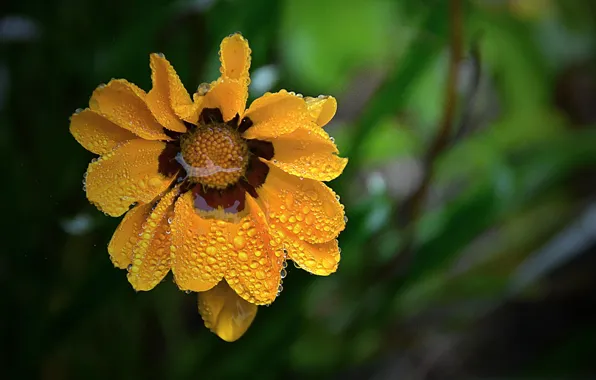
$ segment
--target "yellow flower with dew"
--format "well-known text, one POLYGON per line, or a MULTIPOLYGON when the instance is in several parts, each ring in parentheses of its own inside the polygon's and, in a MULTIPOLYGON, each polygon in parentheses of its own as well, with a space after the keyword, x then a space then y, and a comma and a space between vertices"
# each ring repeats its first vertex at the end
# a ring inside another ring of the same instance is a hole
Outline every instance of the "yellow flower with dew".
POLYGON ((152 290, 171 270, 178 288, 185 291, 198 292, 198 307, 206 326, 227 342, 242 336, 254 319, 258 305, 271 304, 279 294, 287 260, 314 274, 327 275, 336 271, 340 257, 337 238, 345 226, 343 207, 335 193, 323 183, 340 176, 348 160, 338 156, 337 146, 323 128, 335 114, 337 105, 333 96, 305 97, 284 90, 264 94, 245 109, 248 96, 250 53, 248 42, 238 33, 224 39, 220 46, 221 76, 216 81, 201 85, 191 99, 172 66, 162 54, 151 54, 152 89, 147 93, 127 80, 113 80, 95 90, 86 109, 77 111, 71 118, 70 132, 83 147, 100 156, 90 163, 86 175, 86 194, 89 201, 106 214, 115 217, 125 215, 109 243, 108 250, 114 266, 127 270, 129 281, 135 290, 152 290))

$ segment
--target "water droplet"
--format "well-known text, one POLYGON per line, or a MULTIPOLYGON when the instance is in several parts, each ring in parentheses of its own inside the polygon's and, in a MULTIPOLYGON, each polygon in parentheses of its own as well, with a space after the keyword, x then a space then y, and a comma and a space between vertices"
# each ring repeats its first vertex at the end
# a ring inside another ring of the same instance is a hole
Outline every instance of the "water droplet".
POLYGON ((82 108, 78 108, 75 110, 75 114, 78 114, 82 112, 84 110, 82 108))
POLYGON ((335 141, 334 137, 330 137, 330 140, 333 144, 335 141))
POLYGON ((287 276, 287 272, 286 269, 282 269, 280 273, 282 279, 286 277, 287 276))
POLYGON ((127 271, 130 272, 132 269, 132 264, 129 264, 127 267, 127 271))
POLYGON ((172 218, 170 217, 168 217, 167 222, 169 224, 173 223, 172 222, 172 218))
POLYGON ((287 268, 287 265, 288 267, 287 261, 284 261, 282 264, 282 268, 287 268))
POLYGON ((189 290, 185 290, 185 294, 189 294, 192 292, 189 290))
POLYGON ((348 221, 348 217, 344 215, 344 223, 347 223, 348 221))
POLYGON ((161 58, 165 58, 165 55, 163 53, 159 52, 155 54, 157 55, 157 56, 161 58))

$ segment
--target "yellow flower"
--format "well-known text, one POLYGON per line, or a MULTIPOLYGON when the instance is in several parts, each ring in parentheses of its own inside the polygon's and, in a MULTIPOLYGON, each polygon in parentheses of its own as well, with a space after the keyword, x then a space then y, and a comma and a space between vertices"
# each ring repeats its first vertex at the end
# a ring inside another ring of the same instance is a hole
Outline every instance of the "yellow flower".
POLYGON ((327 275, 336 271, 340 256, 336 238, 345 226, 343 207, 334 192, 321 182, 335 179, 344 169, 348 159, 338 157, 335 143, 323 129, 337 111, 334 97, 309 98, 284 91, 266 94, 246 108, 249 81, 250 51, 247 41, 238 33, 224 39, 220 46, 221 75, 218 80, 201 86, 191 99, 170 63, 160 54, 150 55, 153 88, 148 93, 124 80, 114 80, 95 89, 87 109, 76 112, 71 119, 70 132, 82 146, 101 156, 90 163, 86 176, 86 192, 88 200, 109 216, 125 215, 109 243, 108 250, 115 267, 128 270, 128 279, 135 290, 151 290, 171 271, 180 290, 199 292, 198 308, 207 326, 224 340, 233 341, 242 336, 254 318, 258 305, 269 304, 278 296, 287 258, 310 273, 327 275))

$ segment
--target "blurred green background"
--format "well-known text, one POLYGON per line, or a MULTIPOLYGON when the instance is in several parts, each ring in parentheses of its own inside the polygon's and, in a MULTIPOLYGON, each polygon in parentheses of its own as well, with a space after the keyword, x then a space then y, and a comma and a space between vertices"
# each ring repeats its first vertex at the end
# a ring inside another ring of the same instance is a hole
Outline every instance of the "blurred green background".
POLYGON ((583 379, 596 377, 596 128, 596 7, 590 0, 281 0, 230 0, 124 1, 117 5, 101 0, 79 1, 10 0, 0 5, 0 146, 2 169, 2 252, 0 256, 2 377, 53 379, 108 378, 215 379, 224 378, 475 379, 502 378, 583 379), (149 52, 164 52, 190 91, 218 76, 217 52, 221 38, 238 30, 247 37, 253 50, 251 98, 283 88, 307 95, 332 94, 339 100, 338 114, 327 128, 350 161, 344 175, 331 183, 346 206, 349 224, 340 237, 342 256, 338 273, 321 279, 290 266, 282 294, 269 308, 261 307, 252 328, 237 343, 227 344, 205 329, 196 309, 196 296, 180 292, 169 278, 152 292, 134 293, 123 272, 113 268, 105 248, 119 221, 103 215, 86 201, 81 182, 91 156, 68 133, 69 117, 76 108, 85 107, 95 86, 122 77, 150 90, 149 52))

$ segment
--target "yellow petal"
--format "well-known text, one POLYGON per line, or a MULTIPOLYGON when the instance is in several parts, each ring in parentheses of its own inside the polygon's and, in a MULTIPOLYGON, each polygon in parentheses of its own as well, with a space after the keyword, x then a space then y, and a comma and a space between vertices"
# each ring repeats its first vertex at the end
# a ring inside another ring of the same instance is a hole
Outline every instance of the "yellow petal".
POLYGON ((166 176, 159 173, 159 157, 167 145, 162 142, 137 139, 125 142, 93 162, 89 165, 86 176, 86 188, 87 198, 102 211, 112 216, 118 216, 126 212, 131 204, 136 202, 149 203, 159 194, 166 190, 174 179, 176 175, 166 176))
POLYGON ((74 138, 86 149, 97 154, 103 154, 110 151, 119 144, 125 141, 140 138, 134 134, 116 125, 102 116, 89 109, 86 109, 72 115, 70 125, 70 131, 74 138))
POLYGON ((157 54, 150 54, 150 64, 152 72, 152 79, 153 87, 146 97, 146 102, 154 117, 158 120, 161 125, 170 130, 183 133, 186 132, 186 128, 174 111, 175 107, 192 106, 192 101, 174 69, 170 63, 163 55, 157 54))
POLYGON ((224 121, 228 121, 234 118, 237 114, 241 115, 244 111, 247 98, 247 93, 242 82, 225 78, 221 78, 210 84, 210 88, 206 94, 202 97, 200 97, 200 107, 198 111, 199 115, 203 108, 217 108, 221 110, 224 121))
POLYGON ((292 232, 305 241, 312 243, 324 243, 336 238, 345 227, 343 206, 339 203, 339 199, 331 189, 321 182, 309 179, 302 179, 286 173, 270 164, 270 171, 263 186, 257 189, 259 196, 258 200, 267 214, 272 234, 283 237, 286 231, 292 232))
POLYGON ((227 268, 229 247, 227 243, 230 229, 234 224, 219 220, 202 218, 194 211, 194 194, 190 191, 179 197, 175 205, 174 216, 171 226, 172 243, 171 247, 172 267, 176 283, 181 290, 187 290, 199 292, 208 290, 221 281, 227 268))
POLYGON ((261 139, 268 140, 284 134, 290 133, 302 126, 314 125, 304 100, 283 90, 276 93, 267 93, 254 101, 246 112, 244 116, 249 118, 253 124, 244 134, 244 137, 248 139, 261 139))
POLYGON ((126 129, 143 138, 149 140, 169 140, 168 136, 163 132, 163 128, 157 121, 149 109, 146 103, 146 93, 135 85, 124 80, 112 80, 106 85, 99 86, 94 92, 90 100, 90 108, 122 128, 126 129))
POLYGON ((221 69, 220 69, 222 76, 245 83, 247 87, 250 81, 249 76, 249 71, 251 60, 251 51, 247 40, 241 35, 237 33, 224 38, 220 46, 220 53, 221 69))
POLYGON ((340 252, 337 240, 334 239, 326 243, 315 244, 311 244, 300 240, 297 235, 286 231, 285 235, 284 244, 288 252, 288 257, 294 261, 299 267, 313 274, 324 276, 334 273, 337 269, 340 258, 340 252))
POLYGON ((333 141, 326 132, 317 127, 316 130, 309 128, 299 128, 292 132, 273 139, 274 152, 274 156, 270 163, 278 167, 288 173, 299 177, 308 178, 320 181, 328 181, 334 179, 340 175, 345 167, 348 160, 337 156, 338 151, 333 141))
POLYGON ((173 107, 175 114, 183 120, 193 124, 197 124, 202 103, 204 97, 196 93, 193 96, 193 102, 190 104, 174 104, 173 107))
POLYGON ((304 100, 306 103, 307 108, 309 112, 319 126, 322 127, 326 125, 334 116, 337 110, 337 102, 335 98, 330 96, 320 96, 316 98, 310 97, 305 97, 304 100))
POLYGON ((133 249, 137 242, 142 229, 142 225, 147 219, 151 211, 151 204, 144 204, 136 206, 126 213, 113 235, 108 246, 108 251, 113 264, 120 269, 126 269, 132 263, 133 249))
POLYGON ((246 194, 246 206, 249 214, 236 224, 235 234, 230 236, 230 242, 233 249, 230 255, 229 268, 225 275, 226 280, 232 289, 248 302, 260 305, 272 303, 276 299, 281 278, 281 271, 284 258, 282 245, 273 246, 270 241, 269 231, 265 215, 253 198, 246 194))
POLYGON ((198 309, 204 321, 206 327, 216 334, 222 339, 228 342, 232 342, 240 338, 247 330, 255 318, 257 311, 257 306, 246 301, 237 295, 228 285, 225 281, 221 281, 218 285, 207 291, 198 293, 198 309))
POLYGON ((160 199, 156 206, 150 213, 145 222, 143 223, 138 235, 138 239, 132 251, 133 258, 132 265, 128 274, 128 280, 136 291, 147 291, 153 289, 166 275, 170 269, 170 250, 171 240, 170 221, 173 216, 174 202, 179 193, 179 188, 175 187, 160 199))

